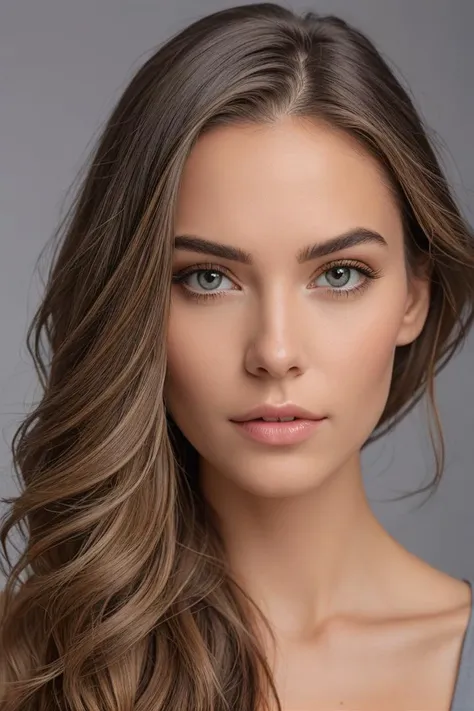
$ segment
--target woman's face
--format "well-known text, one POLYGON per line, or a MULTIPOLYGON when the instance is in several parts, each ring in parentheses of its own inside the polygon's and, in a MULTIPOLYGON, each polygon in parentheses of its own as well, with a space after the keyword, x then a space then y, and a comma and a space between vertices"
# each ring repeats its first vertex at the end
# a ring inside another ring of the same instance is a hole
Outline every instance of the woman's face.
POLYGON ((388 396, 396 346, 412 342, 422 330, 429 303, 428 282, 408 282, 404 258, 401 216, 378 164, 351 138, 328 127, 288 118, 273 127, 222 127, 200 138, 187 160, 181 184, 174 229, 175 236, 191 235, 247 253, 249 263, 186 248, 183 242, 174 250, 174 276, 193 266, 196 271, 173 283, 168 338, 168 365, 164 399, 173 419, 201 456, 201 471, 258 495, 273 497, 302 494, 358 460, 360 449, 378 423, 388 396), (291 403, 325 417, 304 441, 283 445, 256 442, 232 421, 258 405, 291 403), (364 229, 380 236, 306 261, 301 258, 303 251, 351 231, 364 229))

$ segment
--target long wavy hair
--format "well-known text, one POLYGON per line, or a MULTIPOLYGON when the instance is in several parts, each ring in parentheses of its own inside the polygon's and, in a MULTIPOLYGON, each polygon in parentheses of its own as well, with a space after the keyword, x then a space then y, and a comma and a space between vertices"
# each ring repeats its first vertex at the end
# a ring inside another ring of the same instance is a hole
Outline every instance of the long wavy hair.
POLYGON ((403 217, 407 273, 428 267, 431 281, 430 307, 424 330, 413 343, 396 349, 391 387, 384 412, 367 445, 391 430, 426 393, 435 425, 436 474, 429 487, 437 487, 444 465, 444 444, 434 396, 434 378, 463 343, 474 318, 474 234, 455 202, 428 133, 409 96, 375 46, 364 34, 338 17, 308 12, 301 16, 275 3, 259 3, 225 9, 196 21, 161 46, 134 75, 103 128, 69 210, 52 237, 56 244, 42 301, 28 330, 27 346, 42 386, 41 400, 16 430, 12 443, 13 463, 21 488, 18 496, 2 500, 9 506, 1 526, 2 566, 6 579, 3 601, 0 670, 3 711, 246 711, 281 707, 257 625, 265 617, 232 577, 212 510, 201 495, 198 483, 198 455, 169 416, 163 397, 173 249, 173 218, 183 166, 198 137, 220 125, 272 125, 287 116, 326 122, 355 138, 382 165, 403 217), (9 537, 18 530, 26 545, 15 563, 8 552, 9 537))

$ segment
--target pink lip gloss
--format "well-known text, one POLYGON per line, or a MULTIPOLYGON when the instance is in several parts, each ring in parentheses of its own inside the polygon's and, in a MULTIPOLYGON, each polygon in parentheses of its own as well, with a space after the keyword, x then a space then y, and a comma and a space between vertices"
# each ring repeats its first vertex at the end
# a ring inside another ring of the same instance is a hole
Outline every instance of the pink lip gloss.
POLYGON ((301 442, 309 438, 318 427, 323 423, 326 418, 318 420, 300 419, 296 419, 292 421, 276 422, 270 422, 259 419, 242 422, 233 422, 244 435, 256 441, 268 444, 277 445, 286 445, 301 442))

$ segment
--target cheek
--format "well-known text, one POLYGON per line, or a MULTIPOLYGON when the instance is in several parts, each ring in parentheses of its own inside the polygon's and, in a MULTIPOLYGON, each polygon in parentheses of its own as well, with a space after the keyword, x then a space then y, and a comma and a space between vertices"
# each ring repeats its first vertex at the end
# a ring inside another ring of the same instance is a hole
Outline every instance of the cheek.
POLYGON ((227 335, 223 338, 223 329, 216 328, 215 319, 194 313, 188 308, 187 313, 180 312, 179 307, 171 314, 167 343, 167 373, 165 383, 165 398, 171 409, 178 406, 185 407, 189 410, 198 408, 204 414, 206 407, 214 408, 219 407, 219 398, 224 401, 226 395, 224 385, 235 379, 235 363, 232 363, 232 355, 238 357, 238 349, 230 344, 227 335))
POLYGON ((357 412, 357 417, 366 412, 369 419, 377 420, 385 406, 391 383, 397 335, 402 318, 401 309, 394 309, 392 303, 392 309, 387 307, 382 313, 379 308, 362 319, 355 318, 346 328, 338 331, 329 349, 331 361, 328 367, 331 373, 331 380, 336 384, 337 402, 336 406, 352 416, 357 412))

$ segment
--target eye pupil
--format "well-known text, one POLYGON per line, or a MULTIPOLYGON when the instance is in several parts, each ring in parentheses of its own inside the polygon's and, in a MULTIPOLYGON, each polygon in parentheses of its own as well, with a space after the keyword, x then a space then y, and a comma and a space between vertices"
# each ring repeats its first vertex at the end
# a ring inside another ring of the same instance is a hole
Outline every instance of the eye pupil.
POLYGON ((216 279, 219 280, 221 276, 218 272, 211 270, 202 271, 199 278, 206 283, 201 285, 204 287, 206 286, 216 286, 215 281, 216 279))
POLYGON ((344 280, 345 275, 347 279, 347 275, 346 273, 351 270, 348 267, 344 266, 337 266, 332 268, 329 272, 331 276, 331 278, 338 282, 344 281, 344 280))

